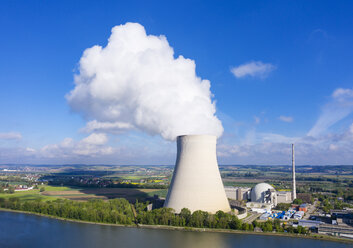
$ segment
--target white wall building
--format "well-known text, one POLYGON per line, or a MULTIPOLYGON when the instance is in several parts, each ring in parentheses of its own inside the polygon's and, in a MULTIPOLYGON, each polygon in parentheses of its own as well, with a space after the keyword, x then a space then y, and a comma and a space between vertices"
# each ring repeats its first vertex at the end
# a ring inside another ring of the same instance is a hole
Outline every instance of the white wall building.
POLYGON ((277 203, 291 203, 292 201, 292 192, 288 191, 278 191, 277 194, 277 203))
POLYGON ((249 196, 250 196, 250 192, 251 188, 239 187, 225 187, 225 189, 226 195, 228 199, 240 201, 244 200, 248 200, 249 196))

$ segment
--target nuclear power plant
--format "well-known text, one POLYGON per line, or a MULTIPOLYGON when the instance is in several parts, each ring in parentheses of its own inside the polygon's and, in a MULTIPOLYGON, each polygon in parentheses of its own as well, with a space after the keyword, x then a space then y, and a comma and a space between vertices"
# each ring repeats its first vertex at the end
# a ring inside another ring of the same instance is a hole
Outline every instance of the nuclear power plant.
POLYGON ((163 207, 173 208, 177 214, 184 208, 188 208, 192 212, 199 210, 215 213, 219 210, 226 212, 231 211, 221 178, 218 166, 216 154, 216 144, 217 140, 216 136, 208 135, 186 135, 177 137, 177 154, 176 163, 171 184, 163 207))
POLYGON ((280 191, 276 192, 273 186, 266 183, 260 183, 256 185, 252 188, 232 187, 225 187, 227 197, 232 200, 243 201, 247 201, 246 206, 254 211, 259 211, 259 209, 266 209, 266 211, 269 211, 279 203, 290 203, 296 199, 296 190, 295 167, 295 159, 294 144, 291 145, 292 149, 292 191, 280 191))

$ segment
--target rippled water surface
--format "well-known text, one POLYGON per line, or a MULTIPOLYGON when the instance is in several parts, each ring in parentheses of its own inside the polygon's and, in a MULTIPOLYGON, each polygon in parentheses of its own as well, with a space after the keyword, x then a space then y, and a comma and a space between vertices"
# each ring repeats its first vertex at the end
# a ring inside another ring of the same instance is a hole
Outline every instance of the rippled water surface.
POLYGON ((290 247, 301 248, 305 247, 318 248, 330 248, 353 247, 342 243, 305 239, 284 237, 238 234, 176 231, 168 230, 133 228, 96 225, 70 222, 57 220, 33 215, 0 211, 0 247, 33 247, 60 248, 73 247, 77 248, 84 247, 130 247, 157 248, 161 247, 202 248, 211 247, 224 248, 237 247, 235 248, 270 247, 290 247))

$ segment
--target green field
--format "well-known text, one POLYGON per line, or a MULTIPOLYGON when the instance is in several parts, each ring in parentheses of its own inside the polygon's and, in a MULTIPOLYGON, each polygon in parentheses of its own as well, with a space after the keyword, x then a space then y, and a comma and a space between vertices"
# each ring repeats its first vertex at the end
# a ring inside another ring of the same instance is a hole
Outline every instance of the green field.
POLYGON ((9 198, 7 199, 15 198, 19 199, 21 201, 25 201, 30 200, 28 201, 35 200, 56 200, 57 198, 55 197, 47 196, 40 194, 39 189, 35 189, 31 190, 22 192, 16 192, 12 194, 2 193, 0 193, 0 198, 9 198))
MULTIPOLYGON (((41 194, 40 189, 31 189, 33 190, 23 191, 14 191, 16 192, 12 194, 4 193, 0 193, 0 198, 6 198, 10 199, 11 198, 16 198, 22 201, 29 200, 55 200, 59 198, 54 196, 49 196, 41 194)), ((67 187, 61 187, 47 186, 43 186, 45 189, 44 193, 45 192, 64 191, 71 191, 76 190, 78 189, 67 187)))
POLYGON ((166 189, 161 189, 153 192, 149 192, 148 195, 152 197, 153 196, 156 194, 157 195, 160 197, 165 198, 167 194, 168 190, 166 189))
POLYGON ((123 188, 86 188, 68 187, 64 187, 44 186, 45 190, 41 193, 39 189, 35 189, 26 191, 17 191, 12 194, 4 193, 0 193, 0 198, 8 198, 6 199, 16 198, 22 201, 28 201, 39 200, 50 201, 55 200, 59 198, 66 199, 81 201, 86 201, 92 199, 105 199, 103 200, 118 198, 125 198, 133 202, 136 198, 143 200, 156 194, 161 197, 165 197, 167 193, 167 189, 145 189, 123 188))

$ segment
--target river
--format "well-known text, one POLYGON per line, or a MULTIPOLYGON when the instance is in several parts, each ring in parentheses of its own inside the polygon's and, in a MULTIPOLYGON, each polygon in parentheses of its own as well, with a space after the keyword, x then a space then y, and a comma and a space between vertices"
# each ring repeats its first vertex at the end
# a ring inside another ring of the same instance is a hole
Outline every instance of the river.
POLYGON ((210 247, 225 248, 237 247, 235 248, 274 247, 298 248, 305 247, 335 248, 348 247, 353 247, 347 244, 326 241, 298 238, 241 234, 198 232, 154 229, 149 229, 88 224, 65 221, 28 214, 0 211, 0 248, 19 248, 24 247, 29 248, 33 247, 38 248, 44 247, 49 248, 67 248, 72 247, 79 248, 83 247, 87 248, 110 247, 128 248, 132 247, 155 248, 180 248, 206 248, 210 247))

